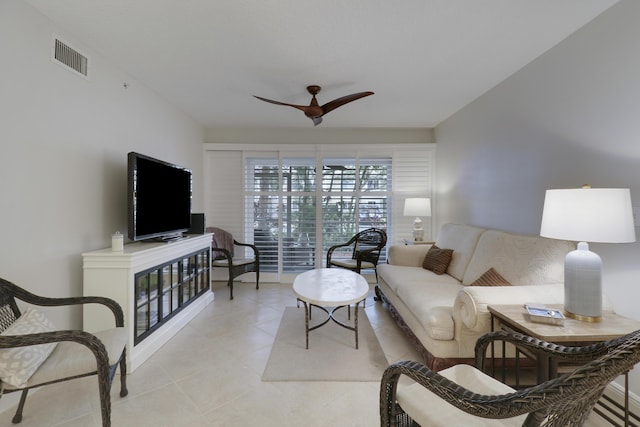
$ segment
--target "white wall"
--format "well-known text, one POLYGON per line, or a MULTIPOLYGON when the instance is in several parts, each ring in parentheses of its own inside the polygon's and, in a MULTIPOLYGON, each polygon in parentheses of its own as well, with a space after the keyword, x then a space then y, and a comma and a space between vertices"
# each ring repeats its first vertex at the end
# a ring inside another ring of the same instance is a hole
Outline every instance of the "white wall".
POLYGON ((229 143, 271 145, 276 144, 302 144, 306 145, 315 144, 374 144, 378 145, 416 143, 430 143, 434 141, 433 129, 429 128, 320 128, 310 126, 306 128, 253 128, 249 129, 237 128, 216 128, 207 130, 205 138, 207 142, 227 144, 229 143))
MULTIPOLYGON (((596 187, 627 187, 631 189, 633 204, 640 207, 640 27, 637 23, 640 16, 640 1, 624 0, 495 88, 438 126, 435 131, 438 149, 437 216, 440 224, 453 221, 534 234, 539 232, 545 190, 551 188, 574 188, 586 183, 596 187)), ((610 296, 617 313, 640 320, 640 246, 636 244, 592 244, 591 248, 603 258, 605 293, 610 296)), ((640 374, 632 379, 632 388, 637 394, 640 390, 640 374)))
MULTIPOLYGON (((0 219, 0 276, 36 293, 52 296, 82 296, 82 268, 81 253, 109 246, 111 234, 117 230, 127 233, 126 156, 129 151, 136 151, 190 168, 194 171, 194 212, 202 211, 202 146, 204 131, 199 125, 132 78, 116 68, 105 59, 20 0, 1 0, 0 5, 0 219), (53 33, 90 57, 90 79, 86 81, 51 61, 51 41, 53 33)), ((81 310, 73 308, 51 312, 50 317, 58 327, 81 327, 81 310)))

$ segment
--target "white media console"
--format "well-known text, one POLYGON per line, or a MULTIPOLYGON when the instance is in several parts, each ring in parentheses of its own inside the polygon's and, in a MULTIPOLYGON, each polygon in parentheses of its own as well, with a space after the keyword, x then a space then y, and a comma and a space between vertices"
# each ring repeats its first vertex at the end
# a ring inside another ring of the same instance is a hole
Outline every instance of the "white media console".
MULTIPOLYGON (((112 298, 120 304, 124 312, 125 327, 129 332, 127 344, 127 364, 129 372, 133 371, 172 337, 215 298, 210 288, 211 234, 191 235, 172 243, 154 243, 138 242, 125 245, 123 252, 115 252, 110 248, 83 253, 83 292, 85 296, 102 296, 112 298)), ((85 331, 92 332, 114 327, 114 319, 111 311, 95 303, 83 306, 83 324, 85 331)))

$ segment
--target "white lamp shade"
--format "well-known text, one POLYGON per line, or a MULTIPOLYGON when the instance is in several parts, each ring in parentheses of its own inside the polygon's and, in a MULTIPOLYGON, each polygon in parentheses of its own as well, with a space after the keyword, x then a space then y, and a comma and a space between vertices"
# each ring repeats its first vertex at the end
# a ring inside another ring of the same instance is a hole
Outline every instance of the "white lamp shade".
POLYGON ((577 189, 555 189, 546 191, 540 235, 545 237, 575 241, 610 243, 627 243, 635 241, 635 232, 632 207, 629 189, 587 188, 577 189))
POLYGON ((431 216, 431 204, 429 198, 405 198, 404 212, 404 216, 411 216, 416 217, 427 216, 431 216))

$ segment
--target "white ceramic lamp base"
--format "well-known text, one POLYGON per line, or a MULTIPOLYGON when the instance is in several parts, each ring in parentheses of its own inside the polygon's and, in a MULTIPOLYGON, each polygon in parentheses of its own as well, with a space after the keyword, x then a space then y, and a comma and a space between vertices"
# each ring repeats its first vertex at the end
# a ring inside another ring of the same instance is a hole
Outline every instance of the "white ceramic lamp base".
POLYGON ((423 221, 419 218, 416 217, 413 223, 413 230, 412 234, 414 239, 416 242, 424 240, 424 236, 423 221))
POLYGON ((601 259, 598 255, 590 251, 587 243, 581 241, 578 245, 578 249, 567 254, 565 260, 565 302, 564 300, 565 313, 567 316, 578 320, 590 322, 598 322, 602 320, 602 291, 601 268, 602 264, 601 259))

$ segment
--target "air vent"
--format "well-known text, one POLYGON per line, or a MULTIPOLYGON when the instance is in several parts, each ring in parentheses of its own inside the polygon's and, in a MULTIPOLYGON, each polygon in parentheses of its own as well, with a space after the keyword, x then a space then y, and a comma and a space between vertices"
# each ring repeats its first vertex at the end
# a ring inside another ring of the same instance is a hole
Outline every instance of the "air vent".
POLYGON ((80 53, 61 40, 54 37, 53 55, 53 59, 67 68, 80 74, 85 77, 88 77, 88 57, 80 53))

